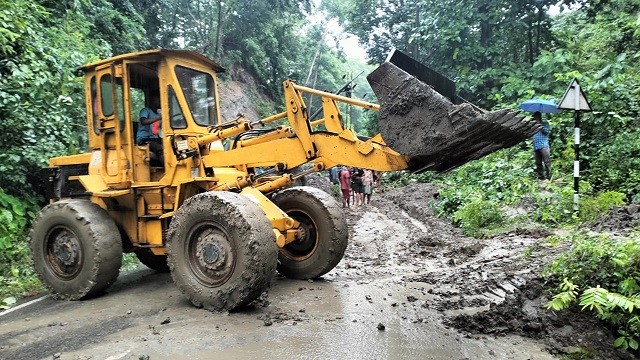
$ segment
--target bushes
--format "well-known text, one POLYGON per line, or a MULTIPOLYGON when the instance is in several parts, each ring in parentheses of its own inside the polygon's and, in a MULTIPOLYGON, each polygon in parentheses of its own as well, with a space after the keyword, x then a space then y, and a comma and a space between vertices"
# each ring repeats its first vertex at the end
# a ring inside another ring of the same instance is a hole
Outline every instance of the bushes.
POLYGON ((588 235, 583 232, 572 233, 570 240, 574 243, 571 250, 561 255, 545 269, 543 275, 549 282, 560 283, 555 289, 552 301, 546 306, 555 310, 565 309, 577 303, 584 310, 590 311, 599 318, 611 324, 618 331, 619 336, 615 342, 616 346, 637 350, 640 337, 640 285, 640 234, 635 234, 628 238, 617 238, 607 235, 588 235))
POLYGON ((532 220, 545 224, 552 225, 572 225, 593 220, 600 214, 606 213, 607 211, 616 206, 620 206, 624 204, 625 195, 615 191, 609 191, 597 194, 594 194, 591 186, 588 182, 580 181, 579 211, 576 215, 573 210, 573 197, 574 193, 572 177, 567 176, 550 183, 542 183, 536 193, 532 195, 532 200, 534 204, 531 215, 532 220))
MULTIPOLYGON (((569 226, 591 220, 615 206, 623 205, 625 197, 623 193, 612 191, 596 193, 587 181, 580 181, 580 210, 576 215, 573 210, 573 177, 569 171, 556 171, 552 182, 539 182, 534 178, 533 162, 530 151, 517 148, 513 148, 494 153, 480 160, 469 163, 447 174, 438 177, 419 175, 416 180, 435 181, 441 189, 439 197, 435 205, 441 215, 449 216, 462 227, 468 235, 477 236, 482 234, 482 229, 490 229, 509 224, 509 220, 505 215, 505 207, 523 208, 526 212, 524 218, 531 222, 549 226, 569 226)), ((400 184, 407 184, 411 180, 406 174, 388 178, 400 184)))
POLYGON ((34 270, 31 265, 26 237, 30 221, 34 218, 38 209, 37 198, 27 198, 22 200, 6 194, 0 188, 0 301, 8 296, 31 291, 39 290, 41 287, 34 270))
POLYGON ((504 224, 505 219, 501 208, 494 202, 476 198, 467 203, 458 209, 453 215, 454 220, 464 231, 468 236, 476 236, 480 235, 479 229, 490 229, 504 224))
POLYGON ((589 178, 594 180, 597 189, 616 189, 630 197, 640 192, 640 129, 635 129, 617 134, 611 143, 607 144, 600 149, 594 159, 590 162, 589 178))

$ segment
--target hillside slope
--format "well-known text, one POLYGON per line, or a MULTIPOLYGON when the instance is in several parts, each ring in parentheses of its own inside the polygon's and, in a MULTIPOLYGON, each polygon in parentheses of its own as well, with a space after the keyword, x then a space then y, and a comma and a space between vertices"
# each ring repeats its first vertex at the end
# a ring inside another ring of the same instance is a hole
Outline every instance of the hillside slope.
POLYGON ((239 114, 243 114, 245 118, 255 121, 270 115, 275 114, 275 105, 261 90, 261 85, 253 76, 243 69, 232 70, 230 79, 220 79, 218 83, 219 99, 221 115, 223 121, 228 121, 233 119, 239 114))

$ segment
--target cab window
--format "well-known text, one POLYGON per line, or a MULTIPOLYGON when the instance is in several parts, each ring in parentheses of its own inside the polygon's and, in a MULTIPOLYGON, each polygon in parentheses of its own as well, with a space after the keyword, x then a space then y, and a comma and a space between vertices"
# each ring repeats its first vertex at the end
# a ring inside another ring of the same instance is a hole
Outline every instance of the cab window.
POLYGON ((92 76, 90 80, 91 102, 92 127, 95 134, 99 133, 98 127, 99 109, 99 102, 96 81, 96 77, 92 76))
POLYGON ((210 74, 179 66, 176 66, 175 71, 177 77, 182 91, 187 102, 190 111, 196 124, 203 126, 217 125, 217 114, 215 94, 215 87, 213 78, 210 74))
POLYGON ((187 127, 187 124, 181 109, 175 92, 171 86, 168 87, 169 102, 170 126, 175 129, 183 129, 187 127))
MULTIPOLYGON (((100 77, 100 102, 103 116, 107 117, 115 115, 119 117, 120 131, 124 130, 124 104, 123 87, 120 79, 117 79, 116 84, 113 84, 111 74, 105 74, 100 77), (118 108, 114 110, 114 102, 118 108), (116 97, 115 102, 113 98, 114 93, 116 97), (112 90, 115 86, 115 92, 112 90)), ((94 129, 98 130, 98 126, 94 126, 94 129)))

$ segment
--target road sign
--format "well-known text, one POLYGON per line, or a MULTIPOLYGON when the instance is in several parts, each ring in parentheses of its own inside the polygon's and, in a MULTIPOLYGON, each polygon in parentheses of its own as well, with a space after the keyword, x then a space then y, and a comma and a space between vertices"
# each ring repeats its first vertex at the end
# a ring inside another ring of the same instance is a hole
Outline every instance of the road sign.
POLYGON ((558 104, 558 109, 575 110, 574 140, 574 151, 575 155, 574 162, 574 192, 573 207, 575 213, 579 210, 579 184, 580 174, 579 176, 580 166, 579 150, 580 140, 580 116, 582 111, 592 111, 591 107, 576 78, 574 78, 558 104))
POLYGON ((592 111, 591 107, 585 95, 576 78, 574 78, 568 88, 565 92, 557 107, 560 109, 580 111, 592 111))

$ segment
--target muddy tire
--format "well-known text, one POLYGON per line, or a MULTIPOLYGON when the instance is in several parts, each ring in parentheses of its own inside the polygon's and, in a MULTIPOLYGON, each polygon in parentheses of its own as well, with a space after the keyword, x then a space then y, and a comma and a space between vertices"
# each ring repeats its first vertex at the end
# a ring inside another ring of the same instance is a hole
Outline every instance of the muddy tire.
POLYGON ((42 209, 35 220, 29 236, 29 243, 34 266, 40 278, 55 299, 77 300, 101 293, 116 281, 122 261, 122 242, 117 226, 105 210, 87 200, 73 199, 61 201, 48 205, 42 209))
POLYGON ((311 279, 319 277, 333 269, 343 257, 348 241, 348 231, 344 213, 340 206, 332 196, 321 190, 311 187, 292 187, 279 192, 272 196, 272 201, 291 217, 300 222, 305 234, 304 238, 289 244, 279 250, 277 270, 284 276, 297 279, 311 279))
POLYGON ((266 290, 275 272, 277 260, 277 249, 272 225, 258 205, 242 195, 228 192, 208 192, 193 196, 185 201, 173 217, 168 233, 167 244, 168 264, 175 283, 195 306, 213 310, 232 310, 253 301, 266 290))
POLYGON ((155 255, 151 250, 147 249, 138 249, 134 252, 137 257, 139 261, 147 267, 155 271, 162 273, 167 273, 170 271, 169 267, 167 263, 167 255, 155 255))

